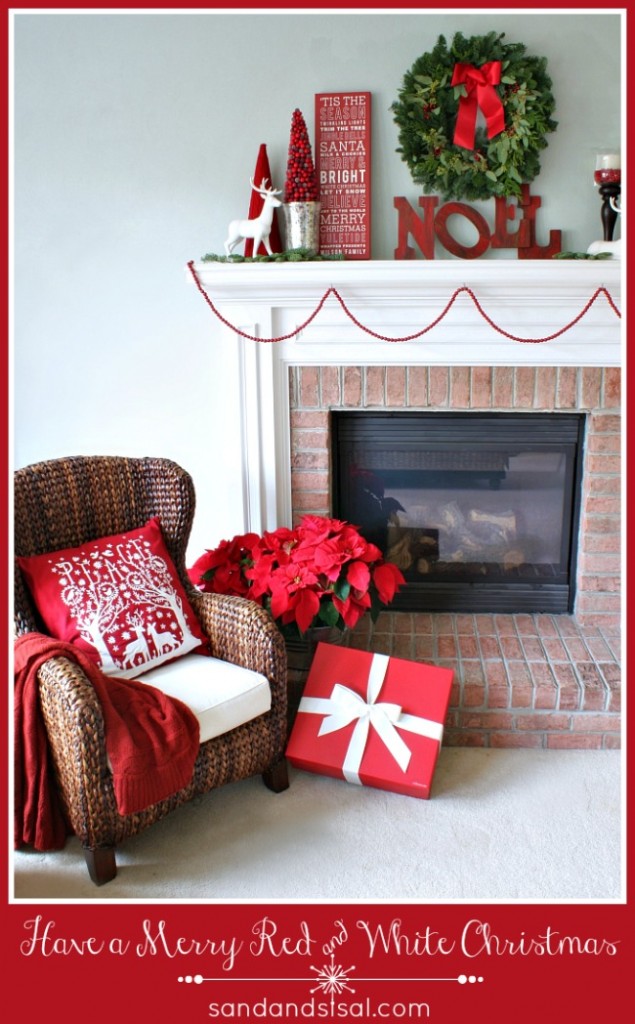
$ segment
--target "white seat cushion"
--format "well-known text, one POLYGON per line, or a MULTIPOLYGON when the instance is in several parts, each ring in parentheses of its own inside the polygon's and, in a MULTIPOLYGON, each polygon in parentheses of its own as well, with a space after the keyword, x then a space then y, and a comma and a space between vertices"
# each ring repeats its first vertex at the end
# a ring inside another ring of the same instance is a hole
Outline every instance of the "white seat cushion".
POLYGON ((155 687, 171 697, 179 699, 193 711, 199 722, 201 743, 231 730, 269 711, 271 707, 271 693, 268 680, 264 675, 216 658, 195 654, 190 654, 151 670, 137 677, 140 681, 155 687))

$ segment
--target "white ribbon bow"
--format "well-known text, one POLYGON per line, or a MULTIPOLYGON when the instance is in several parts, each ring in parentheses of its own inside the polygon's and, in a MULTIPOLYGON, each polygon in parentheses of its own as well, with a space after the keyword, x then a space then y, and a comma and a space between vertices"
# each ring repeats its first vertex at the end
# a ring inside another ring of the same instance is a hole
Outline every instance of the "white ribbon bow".
POLYGON ((402 729, 442 742, 443 725, 431 720, 403 713, 400 705, 386 702, 377 702, 388 668, 389 656, 374 654, 372 659, 365 699, 356 692, 340 683, 335 684, 330 698, 304 697, 300 700, 299 712, 325 715, 317 735, 321 736, 337 731, 355 721, 355 725, 343 765, 344 778, 349 782, 361 785, 359 773, 371 723, 401 769, 405 774, 411 758, 411 752, 395 727, 402 729))

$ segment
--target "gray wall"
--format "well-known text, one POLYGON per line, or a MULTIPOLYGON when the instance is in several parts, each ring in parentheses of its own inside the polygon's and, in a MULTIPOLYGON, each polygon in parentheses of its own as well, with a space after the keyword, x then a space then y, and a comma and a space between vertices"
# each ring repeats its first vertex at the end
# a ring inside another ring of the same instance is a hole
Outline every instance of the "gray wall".
MULTIPOLYGON (((550 228, 562 228, 564 248, 581 250, 601 235, 598 198, 591 183, 595 151, 620 144, 620 14, 553 14, 541 11, 527 14, 336 13, 21 14, 14 15, 14 269, 14 416, 15 466, 74 453, 165 454, 192 471, 200 500, 193 542, 197 550, 241 529, 236 433, 232 417, 238 385, 235 353, 221 349, 207 309, 186 278, 185 263, 208 252, 221 252, 229 219, 247 214, 249 185, 260 143, 266 143, 275 185, 283 186, 292 110, 302 109, 312 136, 314 93, 366 89, 372 93, 372 181, 373 259, 392 259, 397 239, 393 196, 404 195, 415 206, 420 192, 396 151, 398 133, 389 109, 410 66, 444 34, 482 35, 494 29, 548 60, 559 125, 542 157, 542 171, 531 190, 542 197, 537 240, 544 245, 550 228)), ((493 203, 475 204, 492 224, 493 203)), ((500 250, 482 258, 515 258, 515 252, 500 250)))

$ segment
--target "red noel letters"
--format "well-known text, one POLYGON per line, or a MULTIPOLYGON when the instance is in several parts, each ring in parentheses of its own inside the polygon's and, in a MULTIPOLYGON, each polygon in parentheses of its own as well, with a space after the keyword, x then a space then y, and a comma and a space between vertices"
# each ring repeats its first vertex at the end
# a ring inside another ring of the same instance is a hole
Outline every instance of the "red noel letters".
POLYGON ((529 185, 521 185, 521 196, 516 207, 504 197, 495 197, 495 225, 492 233, 482 214, 464 203, 450 202, 437 209, 439 196, 420 196, 418 202, 423 214, 419 215, 404 197, 394 197, 394 205, 398 212, 398 243, 394 253, 395 259, 413 259, 416 251, 408 242, 410 236, 421 251, 425 259, 434 259, 435 236, 452 255, 466 259, 473 259, 481 256, 489 248, 518 248, 518 259, 545 259, 550 258, 561 251, 561 230, 551 230, 548 244, 542 247, 536 243, 535 230, 536 213, 542 203, 540 197, 530 195, 529 185), (452 215, 464 216, 476 229, 479 238, 473 246, 466 246, 453 237, 449 230, 447 222, 452 215), (517 230, 510 232, 507 222, 515 219, 517 209, 522 215, 517 230))

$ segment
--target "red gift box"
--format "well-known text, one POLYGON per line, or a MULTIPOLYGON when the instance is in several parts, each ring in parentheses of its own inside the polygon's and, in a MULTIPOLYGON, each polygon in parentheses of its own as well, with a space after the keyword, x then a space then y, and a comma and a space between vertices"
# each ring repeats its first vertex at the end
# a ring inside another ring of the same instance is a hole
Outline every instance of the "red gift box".
POLYGON ((296 767, 360 784, 427 799, 440 748, 453 678, 453 670, 319 642, 286 750, 287 759, 296 767))

